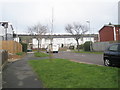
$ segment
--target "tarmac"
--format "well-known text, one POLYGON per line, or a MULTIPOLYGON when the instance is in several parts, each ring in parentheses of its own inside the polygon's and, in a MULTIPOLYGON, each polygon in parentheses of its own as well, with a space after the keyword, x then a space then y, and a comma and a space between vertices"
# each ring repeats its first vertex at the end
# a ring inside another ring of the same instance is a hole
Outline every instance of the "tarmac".
POLYGON ((43 58, 35 57, 34 58, 33 53, 28 53, 25 57, 20 60, 14 62, 8 63, 8 65, 4 68, 3 73, 3 80, 2 78, 3 82, 3 88, 43 88, 43 85, 41 81, 39 80, 38 79, 36 74, 32 69, 30 65, 28 64, 28 60, 38 60, 46 58, 44 56, 43 58))

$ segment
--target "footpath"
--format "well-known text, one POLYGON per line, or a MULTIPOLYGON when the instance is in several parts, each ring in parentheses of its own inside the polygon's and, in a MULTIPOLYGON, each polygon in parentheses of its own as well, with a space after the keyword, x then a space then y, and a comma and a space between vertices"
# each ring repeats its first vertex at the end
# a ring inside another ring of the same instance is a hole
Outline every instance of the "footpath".
POLYGON ((31 67, 28 63, 28 60, 39 60, 44 58, 33 57, 35 56, 31 53, 28 53, 25 57, 20 60, 14 62, 8 63, 8 65, 4 68, 3 73, 3 88, 43 88, 43 86, 40 80, 37 79, 37 76, 33 71, 31 67))

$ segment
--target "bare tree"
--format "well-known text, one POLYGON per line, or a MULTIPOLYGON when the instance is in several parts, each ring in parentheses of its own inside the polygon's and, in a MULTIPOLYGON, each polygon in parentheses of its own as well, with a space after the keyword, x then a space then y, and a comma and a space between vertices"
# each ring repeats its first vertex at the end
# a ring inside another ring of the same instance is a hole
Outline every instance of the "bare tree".
POLYGON ((88 30, 87 26, 83 25, 79 23, 72 23, 74 24, 69 24, 65 26, 65 31, 71 34, 76 41, 77 43, 77 45, 78 49, 77 47, 78 51, 80 50, 79 47, 79 39, 81 39, 82 41, 83 37, 83 36, 88 30))
POLYGON ((42 25, 39 23, 33 26, 29 27, 28 28, 28 33, 32 34, 36 34, 36 38, 38 41, 38 53, 40 51, 41 45, 42 35, 46 35, 44 34, 46 33, 48 29, 47 26, 42 25))

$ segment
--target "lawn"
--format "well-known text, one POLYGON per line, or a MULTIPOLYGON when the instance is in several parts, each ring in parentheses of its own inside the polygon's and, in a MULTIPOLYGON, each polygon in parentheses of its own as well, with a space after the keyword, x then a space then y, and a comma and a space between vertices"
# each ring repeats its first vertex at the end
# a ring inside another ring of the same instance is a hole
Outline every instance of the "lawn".
POLYGON ((33 54, 37 57, 48 57, 49 55, 42 52, 36 52, 33 54))
POLYGON ((80 52, 76 51, 72 51, 76 53, 84 53, 95 54, 103 54, 103 52, 98 52, 90 51, 92 52, 88 51, 78 51, 80 52))
POLYGON ((42 60, 33 60, 29 61, 29 63, 33 68, 33 69, 37 74, 40 80, 42 81, 45 88, 118 88, 118 68, 109 67, 93 65, 78 63, 67 60, 61 59, 55 59, 51 61, 49 59, 46 59, 42 60))
POLYGON ((25 52, 20 52, 15 54, 21 56, 25 54, 25 52))

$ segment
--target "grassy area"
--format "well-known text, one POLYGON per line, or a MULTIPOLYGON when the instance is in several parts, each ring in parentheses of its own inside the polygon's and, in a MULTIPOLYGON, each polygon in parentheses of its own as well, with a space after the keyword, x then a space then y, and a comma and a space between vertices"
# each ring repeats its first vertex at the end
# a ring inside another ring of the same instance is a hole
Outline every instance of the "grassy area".
POLYGON ((67 51, 67 48, 59 48, 59 51, 67 51))
POLYGON ((25 52, 20 52, 15 54, 21 56, 25 54, 25 52))
POLYGON ((50 55, 40 52, 36 52, 33 54, 37 57, 46 57, 50 55))
POLYGON ((87 51, 78 51, 80 52, 76 51, 74 51, 72 52, 79 53, 84 53, 95 54, 103 54, 103 52, 97 52, 91 51, 93 52, 87 51))
MULTIPOLYGON (((35 52, 39 50, 36 49, 31 50, 35 52)), ((46 51, 46 49, 40 49, 40 51, 46 51)))
POLYGON ((43 83, 44 87, 49 88, 118 88, 118 68, 109 67, 93 65, 85 64, 78 63, 67 60, 61 59, 55 59, 52 61, 48 60, 50 59, 45 59, 43 60, 35 60, 29 61, 29 63, 33 68, 33 69, 37 74, 39 78, 43 83))

